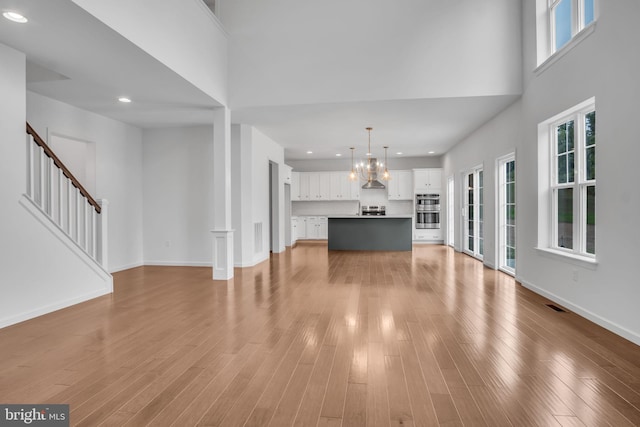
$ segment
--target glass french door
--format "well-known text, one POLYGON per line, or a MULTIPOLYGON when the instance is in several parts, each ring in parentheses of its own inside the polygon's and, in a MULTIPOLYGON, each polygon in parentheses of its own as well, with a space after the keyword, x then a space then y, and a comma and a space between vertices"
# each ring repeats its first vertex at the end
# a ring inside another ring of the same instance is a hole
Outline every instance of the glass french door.
POLYGON ((482 259, 484 250, 483 223, 484 216, 483 201, 483 188, 484 184, 483 179, 483 171, 482 167, 478 167, 463 174, 464 194, 464 251, 469 254, 477 258, 482 259))
POLYGON ((515 274, 516 264, 516 226, 515 171, 515 158, 513 154, 499 160, 499 216, 499 268, 511 274, 515 274))
POLYGON ((455 245, 454 218, 454 176, 449 176, 447 183, 447 244, 452 247, 455 245))

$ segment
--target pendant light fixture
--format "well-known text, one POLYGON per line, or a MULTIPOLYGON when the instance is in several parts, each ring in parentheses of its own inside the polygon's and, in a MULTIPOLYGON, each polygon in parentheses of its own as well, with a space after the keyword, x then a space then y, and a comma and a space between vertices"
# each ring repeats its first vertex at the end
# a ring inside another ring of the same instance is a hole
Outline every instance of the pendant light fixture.
POLYGON ((366 154, 366 158, 358 163, 354 163, 354 155, 355 147, 350 147, 351 153, 351 170, 348 178, 353 181, 360 180, 366 181, 365 185, 361 188, 366 189, 372 189, 385 188, 385 186, 377 180, 379 178, 386 181, 392 178, 391 177, 387 167, 387 156, 388 146, 384 146, 384 162, 380 162, 375 158, 373 157, 371 147, 371 135, 372 127, 367 127, 366 129, 368 133, 368 150, 366 154))

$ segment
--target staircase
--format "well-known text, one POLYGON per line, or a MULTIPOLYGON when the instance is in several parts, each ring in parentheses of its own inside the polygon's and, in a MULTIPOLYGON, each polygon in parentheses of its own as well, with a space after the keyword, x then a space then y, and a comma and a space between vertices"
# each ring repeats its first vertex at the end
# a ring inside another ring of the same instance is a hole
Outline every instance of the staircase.
POLYGON ((108 202, 104 200, 96 201, 91 196, 31 126, 27 122, 26 126, 27 138, 27 183, 26 196, 36 208, 50 220, 52 226, 56 227, 61 232, 87 256, 101 267, 106 273, 108 261, 107 240, 107 210, 108 202))

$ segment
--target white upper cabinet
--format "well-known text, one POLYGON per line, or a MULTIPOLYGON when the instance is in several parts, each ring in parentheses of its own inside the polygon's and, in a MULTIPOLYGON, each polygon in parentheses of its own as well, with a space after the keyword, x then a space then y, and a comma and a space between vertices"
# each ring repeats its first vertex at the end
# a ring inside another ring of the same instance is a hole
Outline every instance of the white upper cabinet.
POLYGON ((412 200, 414 192, 412 184, 413 172, 410 170, 393 170, 389 171, 391 178, 390 180, 385 182, 388 190, 388 200, 412 200))
POLYGON ((320 201, 331 200, 331 195, 330 172, 305 172, 300 174, 301 180, 301 200, 320 201), (306 198, 302 198, 302 184, 308 181, 308 193, 306 198))
POLYGON ((359 200, 360 192, 360 188, 359 181, 353 181, 349 180, 349 172, 292 172, 291 200, 298 201, 359 200))
POLYGON ((351 181, 349 178, 349 172, 330 172, 330 180, 331 200, 359 200, 359 181, 351 181))
POLYGON ((299 175, 299 200, 304 201, 315 200, 315 197, 312 200, 311 195, 310 182, 310 177, 308 173, 300 172, 299 175))
POLYGON ((293 201, 297 201, 301 200, 300 197, 300 173, 298 172, 292 172, 291 175, 291 200, 293 201))
POLYGON ((354 181, 349 180, 350 186, 350 199, 353 200, 360 200, 360 198, 361 184, 359 179, 357 179, 354 181))
POLYGON ((429 169, 413 169, 413 175, 414 189, 415 193, 440 193, 442 185, 442 168, 431 168, 429 169))

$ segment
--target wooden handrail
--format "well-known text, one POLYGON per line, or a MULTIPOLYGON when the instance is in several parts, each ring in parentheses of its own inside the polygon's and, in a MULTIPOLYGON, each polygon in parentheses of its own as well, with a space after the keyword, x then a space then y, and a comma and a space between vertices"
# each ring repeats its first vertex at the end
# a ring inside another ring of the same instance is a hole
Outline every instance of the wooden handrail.
POLYGON ((91 196, 88 192, 79 182, 62 162, 54 153, 50 148, 28 123, 26 123, 26 132, 32 136, 37 145, 43 148, 45 154, 54 161, 54 164, 63 171, 63 173, 89 202, 94 208, 98 214, 101 213, 101 207, 91 196))

